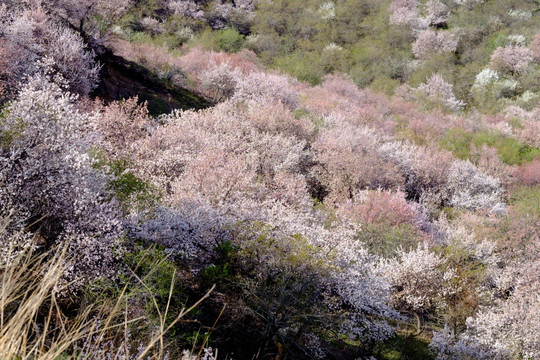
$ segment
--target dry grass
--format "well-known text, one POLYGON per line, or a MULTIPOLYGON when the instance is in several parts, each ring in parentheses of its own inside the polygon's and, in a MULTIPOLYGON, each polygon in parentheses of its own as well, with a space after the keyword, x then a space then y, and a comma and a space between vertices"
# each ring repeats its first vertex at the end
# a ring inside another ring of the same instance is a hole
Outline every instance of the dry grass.
MULTIPOLYGON (((143 344, 138 343, 136 354, 129 354, 129 327, 140 321, 145 321, 144 317, 128 319, 128 307, 129 290, 127 285, 116 299, 110 299, 99 304, 81 306, 75 314, 67 314, 59 303, 59 287, 67 262, 65 249, 59 251, 38 255, 29 251, 22 252, 8 267, 0 270, 0 359, 64 360, 71 359, 101 359, 105 355, 110 359, 163 359, 166 354, 164 335, 187 314, 208 297, 213 288, 204 296, 189 308, 183 308, 173 321, 166 321, 169 311, 169 306, 174 286, 174 275, 170 288, 169 301, 165 309, 159 309, 157 302, 153 299, 159 318, 159 324, 151 335, 147 336, 143 344)), ((147 286, 138 278, 143 287, 147 286)))

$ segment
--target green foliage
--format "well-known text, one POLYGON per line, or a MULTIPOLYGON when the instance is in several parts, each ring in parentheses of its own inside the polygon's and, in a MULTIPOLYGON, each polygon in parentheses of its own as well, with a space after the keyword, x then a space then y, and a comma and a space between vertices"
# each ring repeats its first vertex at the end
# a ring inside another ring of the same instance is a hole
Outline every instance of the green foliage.
MULTIPOLYGON (((385 79, 389 78, 395 80, 404 81, 409 77, 408 63, 411 59, 411 51, 409 43, 404 39, 401 38, 394 41, 399 42, 404 41, 399 45, 389 46, 389 39, 369 37, 351 47, 351 64, 348 71, 354 81, 361 88, 369 86, 375 79, 385 79)), ((400 32, 390 32, 397 37, 403 36, 407 37, 406 33, 400 32)))
POLYGON ((171 283, 176 283, 177 272, 174 264, 166 255, 163 249, 156 246, 146 247, 142 244, 129 242, 129 250, 122 255, 123 266, 118 275, 118 279, 114 281, 107 279, 100 279, 88 285, 83 293, 84 301, 91 303, 99 303, 108 299, 120 297, 122 293, 129 292, 128 296, 131 300, 129 305, 143 309, 146 316, 150 316, 157 320, 156 303, 152 302, 155 298, 159 309, 165 309, 170 295, 173 302, 180 307, 186 299, 185 293, 181 286, 175 285, 171 294, 171 283))
POLYGON ((372 82, 370 86, 370 88, 376 92, 384 93, 385 94, 390 96, 393 95, 393 94, 395 90, 400 84, 399 80, 386 77, 376 77, 372 82))
POLYGON ((514 138, 508 137, 495 131, 471 133, 462 128, 455 128, 447 131, 440 141, 442 147, 452 152, 457 157, 461 159, 469 159, 474 160, 471 153, 473 145, 478 148, 485 144, 497 149, 500 160, 505 163, 511 165, 520 165, 525 162, 533 160, 540 156, 540 149, 531 147, 527 145, 522 144, 514 138))
POLYGON ((376 353, 376 358, 383 360, 433 360, 436 358, 431 352, 429 348, 429 340, 413 336, 402 332, 380 346, 376 353))
POLYGON ((193 43, 203 47, 203 48, 231 53, 237 52, 244 47, 244 36, 240 34, 237 30, 230 28, 222 30, 214 31, 207 29, 198 35, 193 41, 193 43))
POLYGON ((422 239, 418 230, 409 224, 402 224, 394 226, 390 226, 381 224, 375 224, 367 223, 362 225, 362 230, 358 235, 360 241, 367 247, 369 251, 376 254, 387 258, 395 256, 399 249, 410 250, 416 248, 418 243, 420 243, 422 239))
POLYGON ((515 138, 505 137, 499 134, 483 133, 479 133, 475 136, 474 143, 477 146, 484 144, 495 147, 498 151, 501 161, 510 165, 520 165, 524 162, 526 162, 536 159, 540 154, 540 149, 519 143, 515 138))
POLYGON ((422 62, 415 72, 411 74, 408 80, 409 85, 416 88, 421 83, 423 83, 434 74, 440 74, 448 83, 453 83, 454 78, 456 71, 456 59, 452 55, 446 54, 434 54, 422 62))
POLYGON ((302 52, 298 51, 275 59, 274 65, 276 68, 288 73, 302 81, 308 82, 314 85, 320 84, 322 76, 324 75, 324 69, 319 55, 313 52, 302 52))
POLYGON ((486 282, 488 265, 477 258, 467 249, 458 244, 452 243, 448 245, 433 249, 445 258, 444 271, 455 270, 454 277, 448 280, 448 284, 451 288, 458 289, 455 293, 445 298, 446 306, 440 310, 440 315, 444 318, 444 322, 456 332, 461 331, 465 328, 466 319, 472 316, 478 308, 486 300, 481 293, 475 290, 486 282))
POLYGON ((143 181, 139 179, 133 174, 126 171, 127 161, 116 161, 112 162, 110 167, 113 175, 115 176, 115 179, 111 181, 110 185, 115 192, 117 196, 120 200, 125 201, 133 194, 147 191, 149 186, 143 181))
MULTIPOLYGON (((141 245, 135 245, 135 248, 124 256, 124 261, 126 265, 131 271, 134 276, 141 280, 145 285, 140 291, 140 295, 139 299, 148 299, 146 306, 148 312, 153 312, 155 309, 154 305, 149 301, 149 294, 153 295, 156 299, 160 308, 164 308, 167 304, 168 299, 170 295, 171 283, 176 281, 176 268, 173 262, 167 256, 164 251, 156 246, 144 249, 141 245)), ((172 295, 176 304, 182 304, 184 296, 181 286, 176 286, 172 295)), ((130 277, 129 272, 126 276, 130 277)))
POLYGON ((505 29, 494 34, 489 38, 486 41, 485 47, 489 52, 493 52, 496 48, 506 46, 508 42, 508 31, 509 30, 505 29))
POLYGON ((447 131, 444 137, 440 140, 442 147, 450 151, 457 157, 461 159, 466 159, 470 158, 470 153, 471 151, 470 144, 473 138, 473 135, 462 128, 455 128, 447 131))
POLYGON ((151 35, 147 33, 143 32, 136 32, 131 35, 131 40, 138 43, 155 45, 153 46, 165 47, 168 49, 173 49, 181 45, 182 41, 179 37, 172 34, 163 34, 151 35))
MULTIPOLYGON (((23 119, 18 118, 16 124, 11 124, 8 128, 8 130, 0 131, 0 148, 7 147, 20 135, 23 130, 25 126, 23 119)), ((0 126, 2 126, 5 120, 9 113, 9 111, 6 106, 6 108, 0 108, 0 126)))
POLYGON ((222 284, 226 283, 232 279, 232 274, 234 270, 230 268, 234 265, 235 258, 239 249, 238 247, 234 246, 228 241, 227 241, 220 244, 214 248, 216 258, 213 264, 202 270, 201 274, 203 281, 206 285, 218 284, 222 284))
POLYGON ((540 218, 540 186, 538 185, 534 187, 523 187, 518 189, 511 194, 511 205, 517 209, 520 214, 526 215, 531 215, 537 218, 540 218))
POLYGON ((120 160, 110 161, 104 153, 98 149, 94 149, 91 154, 95 159, 94 168, 107 172, 111 177, 109 184, 109 189, 113 191, 116 197, 123 206, 126 211, 130 208, 134 208, 140 211, 146 209, 150 208, 160 200, 161 194, 153 186, 139 178, 134 174, 128 170, 130 165, 129 161, 125 160, 120 160))
POLYGON ((140 97, 141 101, 147 102, 147 106, 148 110, 151 115, 156 116, 170 112, 170 107, 160 95, 151 93, 141 93, 140 97))
POLYGON ((237 304, 233 304, 243 321, 255 322, 258 335, 253 341, 262 353, 275 353, 274 344, 274 340, 285 341, 284 346, 292 351, 299 346, 298 340, 303 333, 325 328, 332 322, 339 321, 338 313, 333 314, 324 301, 324 280, 331 270, 318 248, 308 244, 306 240, 298 234, 288 236, 281 233, 271 226, 261 222, 254 221, 235 224, 230 230, 234 231, 236 239, 234 244, 226 242, 216 247, 216 256, 211 267, 205 269, 202 274, 206 281, 216 280, 219 291, 229 294, 229 299, 237 299, 237 304))
POLYGON ((223 50, 230 53, 238 52, 242 47, 244 41, 244 37, 235 29, 224 29, 226 30, 216 31, 216 44, 218 49, 223 50))

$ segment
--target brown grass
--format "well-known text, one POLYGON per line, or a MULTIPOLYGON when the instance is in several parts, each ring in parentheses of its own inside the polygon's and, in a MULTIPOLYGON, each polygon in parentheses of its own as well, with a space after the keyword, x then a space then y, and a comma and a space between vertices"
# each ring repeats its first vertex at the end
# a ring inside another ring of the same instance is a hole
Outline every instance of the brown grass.
MULTIPOLYGON (((59 251, 38 255, 29 251, 22 252, 8 267, 0 270, 0 359, 64 360, 71 359, 96 359, 96 349, 105 349, 109 359, 120 359, 125 352, 127 327, 139 321, 145 321, 143 317, 128 319, 126 315, 129 293, 127 285, 116 299, 110 299, 99 304, 83 305, 73 314, 67 314, 60 304, 59 289, 67 260, 65 248, 59 251)), ((140 347, 135 359, 164 359, 166 352, 164 336, 171 328, 209 296, 213 288, 192 306, 181 309, 179 315, 171 322, 166 322, 174 286, 174 275, 170 288, 169 301, 165 309, 159 309, 156 299, 152 299, 159 318, 159 327, 144 340, 142 352, 140 347)), ((147 287, 142 280, 138 279, 143 287, 147 287)))

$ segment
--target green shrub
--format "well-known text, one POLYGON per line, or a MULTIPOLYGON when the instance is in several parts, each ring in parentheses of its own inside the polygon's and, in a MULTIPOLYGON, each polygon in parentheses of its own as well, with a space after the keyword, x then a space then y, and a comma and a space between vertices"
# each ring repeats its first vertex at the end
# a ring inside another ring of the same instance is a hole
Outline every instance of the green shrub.
POLYGON ((230 28, 224 30, 214 31, 208 28, 203 31, 193 38, 192 43, 198 46, 201 46, 206 49, 231 53, 237 52, 244 47, 244 36, 234 29, 230 28))
MULTIPOLYGON (((175 280, 177 273, 174 263, 168 258, 163 249, 156 246, 145 248, 141 245, 136 244, 135 247, 124 256, 124 261, 127 267, 131 270, 133 275, 137 276, 146 285, 141 291, 141 298, 148 299, 147 308, 149 312, 155 311, 154 306, 148 297, 149 293, 153 295, 161 308, 167 305, 167 302, 170 295, 171 282, 175 280)), ((177 305, 184 303, 184 295, 181 286, 176 286, 172 295, 177 305)))
POLYGON ((447 133, 441 138, 440 142, 443 148, 450 151, 457 157, 461 159, 469 159, 471 150, 470 144, 473 138, 473 134, 466 132, 466 130, 462 128, 455 128, 447 131, 447 133))
POLYGON ((298 51, 291 54, 276 58, 274 64, 275 67, 299 79, 299 80, 308 82, 314 85, 321 83, 321 79, 324 75, 324 70, 319 56, 315 53, 302 52, 298 51))
POLYGON ((393 95, 393 94, 395 90, 400 84, 399 80, 393 79, 386 77, 378 77, 373 80, 373 81, 370 86, 370 88, 376 92, 380 92, 390 96, 393 95))
POLYGON ((409 224, 402 224, 394 226, 367 223, 362 225, 362 230, 358 235, 360 241, 367 247, 370 252, 385 257, 394 257, 397 253, 398 249, 410 250, 411 249, 416 248, 421 239, 421 236, 418 230, 409 224))
POLYGON ((234 259, 239 249, 238 247, 234 246, 228 241, 227 241, 220 244, 214 248, 216 255, 216 257, 212 265, 209 266, 202 270, 201 274, 204 283, 211 286, 213 284, 223 284, 232 279, 234 259))
POLYGON ((540 186, 536 185, 538 186, 532 187, 523 187, 518 189, 511 194, 511 205, 517 209, 521 214, 528 214, 540 219, 540 186))
POLYGON ((221 30, 216 32, 216 45, 219 50, 222 50, 230 53, 237 52, 241 49, 244 41, 244 37, 240 33, 234 29, 227 29, 221 30))
POLYGON ((455 128, 447 131, 444 137, 440 140, 442 147, 452 152, 457 157, 461 159, 470 159, 472 144, 479 149, 483 144, 496 148, 501 161, 509 165, 520 165, 524 162, 534 160, 540 156, 540 149, 529 146, 521 143, 515 139, 504 135, 495 131, 486 131, 474 133, 470 133, 462 128, 455 128))
POLYGON ((412 336, 409 334, 403 333, 395 336, 395 337, 381 345, 379 349, 377 358, 383 360, 401 360, 405 359, 410 360, 432 360, 436 358, 431 352, 429 348, 429 340, 412 336))

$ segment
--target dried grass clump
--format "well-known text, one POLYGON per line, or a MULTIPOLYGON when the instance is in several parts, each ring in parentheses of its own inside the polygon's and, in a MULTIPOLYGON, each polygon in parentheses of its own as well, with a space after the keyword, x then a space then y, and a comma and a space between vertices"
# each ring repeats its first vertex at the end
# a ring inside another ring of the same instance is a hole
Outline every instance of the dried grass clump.
MULTIPOLYGON (((130 329, 139 322, 142 326, 146 321, 145 317, 129 318, 130 311, 128 307, 131 290, 127 284, 115 299, 108 299, 96 304, 84 304, 79 306, 75 315, 65 309, 65 298, 60 297, 62 277, 70 261, 67 257, 67 246, 55 251, 39 254, 29 249, 21 252, 8 264, 0 268, 0 359, 28 359, 37 360, 78 359, 150 360, 167 359, 167 353, 164 335, 183 318, 209 296, 213 288, 191 307, 181 309, 176 317, 170 322, 169 307, 174 287, 174 279, 170 286, 169 300, 165 309, 159 309, 156 299, 151 299, 158 313, 157 325, 153 332, 141 341, 130 339, 130 329)), ((146 287, 142 279, 137 278, 142 287, 146 287)))

